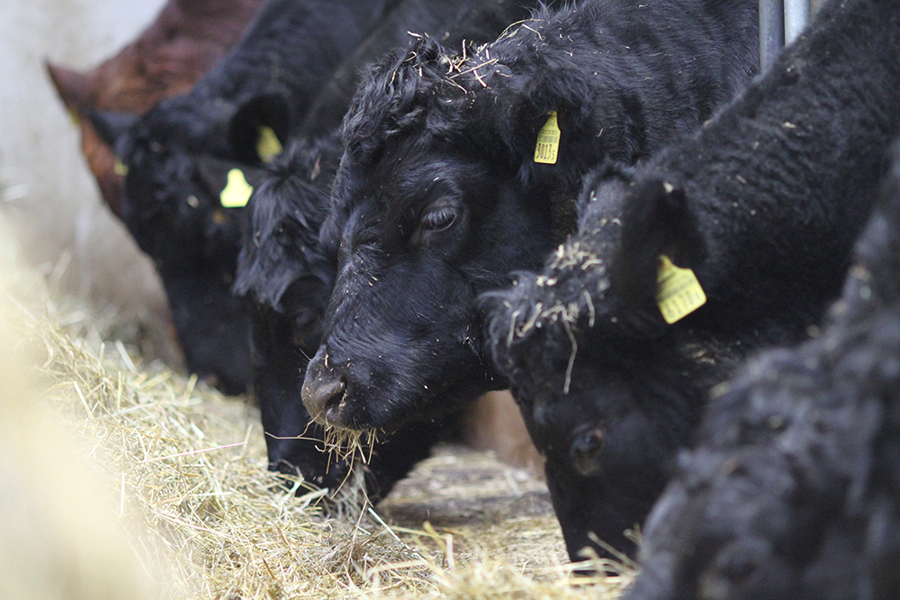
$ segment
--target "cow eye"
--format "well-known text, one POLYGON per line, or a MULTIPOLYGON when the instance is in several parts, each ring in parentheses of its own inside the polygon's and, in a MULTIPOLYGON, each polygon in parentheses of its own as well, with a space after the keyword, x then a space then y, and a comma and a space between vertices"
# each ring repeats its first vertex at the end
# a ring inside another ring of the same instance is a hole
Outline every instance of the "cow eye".
POLYGON ((604 430, 599 426, 579 432, 573 439, 570 450, 570 457, 575 470, 584 476, 590 476, 598 474, 601 469, 600 458, 605 445, 606 436, 604 430))
POLYGON ((457 211, 451 207, 444 207, 431 211, 425 214, 421 221, 421 228, 425 231, 442 231, 451 227, 457 221, 457 211))

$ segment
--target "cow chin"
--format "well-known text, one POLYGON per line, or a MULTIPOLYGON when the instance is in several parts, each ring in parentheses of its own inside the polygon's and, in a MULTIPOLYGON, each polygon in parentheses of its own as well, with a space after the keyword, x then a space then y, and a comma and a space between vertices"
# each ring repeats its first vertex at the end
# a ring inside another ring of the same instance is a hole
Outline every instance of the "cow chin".
POLYGON ((227 281, 223 274, 209 270, 203 273, 189 271, 182 274, 173 274, 164 270, 161 274, 169 301, 173 322, 184 350, 187 368, 226 394, 240 394, 246 392, 251 379, 249 333, 249 315, 243 300, 232 295, 227 281))

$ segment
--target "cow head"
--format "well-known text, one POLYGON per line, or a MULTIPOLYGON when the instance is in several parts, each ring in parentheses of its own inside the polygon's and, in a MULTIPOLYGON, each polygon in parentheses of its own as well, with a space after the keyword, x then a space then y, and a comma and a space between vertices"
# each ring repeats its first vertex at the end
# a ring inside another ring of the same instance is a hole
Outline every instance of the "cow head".
MULTIPOLYGON (((637 215, 624 209, 634 193, 649 204, 663 201, 633 188, 631 168, 609 162, 588 176, 579 204, 579 232, 551 254, 544 268, 536 273, 517 273, 513 287, 483 295, 482 303, 488 316, 486 328, 492 354, 499 369, 507 376, 537 449, 545 456, 547 480, 571 557, 578 561, 580 550, 588 545, 605 554, 598 540, 631 554, 636 546, 622 532, 641 522, 665 484, 669 460, 697 424, 706 388, 719 380, 734 349, 688 327, 666 325, 655 303, 656 271, 660 244, 670 247, 667 236, 682 237, 659 224, 656 216, 637 215), (634 261, 643 256, 655 257, 640 267, 648 273, 634 273, 634 261), (644 235, 633 231, 640 220, 644 235)), ((663 222, 673 227, 677 222, 667 215, 663 222)))
MULTIPOLYGON (((191 118, 180 97, 165 101, 141 118, 105 113, 95 113, 92 118, 97 131, 115 151, 125 183, 121 217, 141 249, 152 258, 164 284, 173 318, 190 370, 210 379, 228 393, 244 392, 250 380, 248 337, 248 314, 243 301, 231 293, 244 213, 244 209, 223 206, 221 197, 232 169, 239 168, 251 185, 257 182, 262 161, 258 158, 248 167, 233 157, 217 159, 216 154, 235 155, 234 150, 222 151, 227 136, 210 136, 209 145, 200 144, 202 125, 191 118)), ((240 140, 248 128, 242 122, 252 111, 237 110, 229 122, 232 138, 240 140)))
POLYGON ((891 175, 882 183, 881 199, 855 247, 856 264, 850 271, 841 300, 834 304, 822 336, 794 349, 769 351, 746 364, 733 381, 716 389, 720 393, 711 401, 697 436, 697 449, 682 454, 672 480, 647 520, 641 552, 642 573, 626 597, 630 600, 674 600, 684 598, 829 598, 890 597, 897 590, 896 481, 900 320, 895 309, 900 290, 897 286, 900 209, 900 167, 895 155, 891 175))
POLYGON ((340 156, 340 146, 334 137, 316 141, 294 143, 267 168, 268 175, 255 190, 247 206, 252 215, 243 240, 237 268, 234 293, 247 298, 252 310, 252 346, 254 391, 260 406, 271 468, 284 472, 300 471, 307 479, 325 487, 335 488, 346 474, 346 467, 323 452, 324 433, 321 426, 313 425, 300 399, 301 385, 309 358, 315 353, 321 339, 321 321, 334 280, 334 262, 323 252, 318 240, 318 232, 324 217, 335 170, 340 156))
POLYGON ((357 93, 343 125, 345 152, 336 180, 333 205, 321 235, 338 257, 338 275, 326 316, 325 337, 309 368, 304 386, 304 402, 317 421, 342 428, 391 430, 411 418, 425 419, 450 411, 485 391, 505 385, 483 354, 481 315, 476 302, 479 293, 505 285, 510 270, 536 267, 568 224, 561 208, 567 205, 564 181, 575 168, 534 163, 537 132, 547 122, 550 99, 532 97, 505 65, 481 55, 451 56, 432 40, 421 39, 407 52, 395 53, 376 65, 357 93))

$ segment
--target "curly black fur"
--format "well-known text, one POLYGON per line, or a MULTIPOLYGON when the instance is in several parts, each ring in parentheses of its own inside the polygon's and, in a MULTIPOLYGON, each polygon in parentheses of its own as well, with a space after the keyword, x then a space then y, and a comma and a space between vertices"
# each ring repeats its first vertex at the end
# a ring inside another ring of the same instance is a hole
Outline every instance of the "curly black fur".
MULTIPOLYGON (((318 235, 327 210, 332 184, 342 152, 336 134, 313 140, 295 140, 266 170, 268 175, 256 189, 247 207, 252 212, 251 223, 245 232, 239 257, 234 290, 239 296, 251 295, 255 301, 279 311, 287 309, 282 299, 289 287, 304 277, 314 274, 330 291, 334 276, 334 265, 329 263, 318 242, 318 235)), ((323 299, 315 304, 325 304, 323 299)))
POLYGON ((897 252, 900 247, 900 157, 899 152, 881 199, 855 251, 856 261, 847 280, 841 300, 834 305, 822 336, 795 349, 770 351, 751 361, 711 402, 699 434, 698 448, 681 456, 678 472, 648 519, 641 554, 643 570, 628 599, 735 598, 896 598, 900 587, 900 490, 897 464, 900 431, 900 269, 897 252))
POLYGON ((690 138, 669 147, 634 170, 608 168, 586 183, 580 231, 551 258, 540 275, 522 274, 513 289, 486 297, 491 313, 487 327, 495 362, 508 377, 537 444, 548 456, 547 479, 565 479, 570 487, 558 486, 554 500, 573 558, 592 531, 616 546, 633 549, 621 536, 621 521, 639 522, 666 480, 666 464, 679 446, 689 443, 712 385, 728 377, 737 359, 759 346, 797 342, 819 321, 829 302, 839 295, 854 241, 869 215, 874 189, 885 170, 887 147, 900 130, 896 99, 900 93, 900 63, 893 59, 900 51, 900 16, 893 3, 877 0, 828 3, 805 33, 767 73, 690 138), (657 270, 661 253, 695 272, 708 298, 705 306, 673 325, 666 325, 655 302, 657 270), (580 430, 599 429, 607 441, 593 456, 601 472, 579 470, 574 457, 584 453, 580 430), (626 480, 601 475, 617 468, 617 444, 626 449, 639 448, 643 458, 627 457, 626 465, 638 460, 654 465, 626 480), (616 503, 610 496, 638 493, 643 499, 620 521, 603 518, 602 508, 616 503))

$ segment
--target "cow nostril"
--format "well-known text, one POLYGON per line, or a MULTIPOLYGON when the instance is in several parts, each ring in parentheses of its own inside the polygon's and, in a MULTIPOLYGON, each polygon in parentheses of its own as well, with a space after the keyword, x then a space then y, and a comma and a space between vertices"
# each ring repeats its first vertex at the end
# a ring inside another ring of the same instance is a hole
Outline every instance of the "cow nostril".
POLYGON ((302 391, 302 400, 312 419, 320 424, 341 427, 340 414, 346 386, 344 378, 336 374, 321 374, 310 381, 305 382, 302 391))

